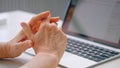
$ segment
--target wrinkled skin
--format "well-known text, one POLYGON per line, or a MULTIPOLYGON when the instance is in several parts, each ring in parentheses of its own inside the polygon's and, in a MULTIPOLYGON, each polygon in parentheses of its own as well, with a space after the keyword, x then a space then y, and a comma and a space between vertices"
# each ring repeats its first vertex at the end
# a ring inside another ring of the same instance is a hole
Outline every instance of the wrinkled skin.
POLYGON ((29 26, 30 25, 28 25, 25 23, 23 23, 21 24, 27 37, 33 41, 34 43, 34 44, 33 48, 36 54, 40 53, 44 53, 51 54, 57 56, 58 60, 59 58, 59 61, 62 56, 64 52, 66 46, 66 42, 67 42, 66 36, 60 28, 59 29, 55 23, 50 24, 52 23, 49 22, 50 18, 49 17, 44 21, 42 21, 41 26, 39 28, 38 32, 34 33, 36 34, 32 33, 32 31, 29 26))
MULTIPOLYGON (((24 32, 23 31, 22 29, 14 38, 7 42, 2 42, 0 43, 1 47, 0 46, 1 52, 0 58, 13 58, 18 56, 27 49, 31 47, 32 46, 32 42, 33 41, 29 40, 28 39, 24 32)), ((33 34, 35 34, 38 30, 41 23, 41 21, 42 21, 48 17, 49 14, 50 16, 50 12, 48 11, 44 12, 43 12, 33 17, 28 23, 30 27, 33 34)), ((52 23, 56 23, 59 19, 59 17, 51 17, 49 22, 52 23)))

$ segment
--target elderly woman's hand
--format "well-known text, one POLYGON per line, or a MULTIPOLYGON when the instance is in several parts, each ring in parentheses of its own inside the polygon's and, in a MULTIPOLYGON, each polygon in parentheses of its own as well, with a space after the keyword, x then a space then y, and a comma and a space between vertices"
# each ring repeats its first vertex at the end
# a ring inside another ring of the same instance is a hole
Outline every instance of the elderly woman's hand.
POLYGON ((49 16, 47 19, 47 20, 42 21, 42 22, 37 33, 33 34, 35 33, 32 33, 31 28, 25 23, 21 23, 22 26, 24 30, 24 32, 28 38, 32 40, 34 44, 33 48, 36 54, 43 53, 47 54, 54 55, 58 58, 59 61, 64 52, 66 46, 66 42, 67 42, 66 36, 60 28, 58 28, 56 24, 52 23, 49 22, 50 18, 49 16))
POLYGON ((18 56, 22 54, 20 53, 22 53, 27 49, 31 47, 32 41, 31 40, 27 40, 22 42, 20 42, 13 40, 11 40, 7 42, 2 43, 4 42, 0 43, 0 52, 1 50, 0 54, 0 58, 13 58, 18 56))
MULTIPOLYGON (((23 31, 22 29, 14 38, 7 42, 2 43, 4 42, 0 43, 1 47, 0 46, 1 51, 0 54, 1 52, 0 58, 11 58, 16 57, 20 55, 22 53, 27 49, 31 47, 31 42, 32 44, 31 40, 27 40, 27 38, 24 32, 23 31)), ((33 17, 30 21, 29 23, 28 21, 30 28, 31 26, 32 32, 32 33, 36 33, 37 32, 41 22, 42 21, 47 18, 50 13, 49 11, 45 11, 47 12, 43 12, 33 17)), ((49 22, 54 23, 56 23, 59 19, 59 17, 52 17, 49 22)))
MULTIPOLYGON (((50 16, 50 11, 46 11, 44 12, 43 12, 33 17, 32 18, 28 23, 32 31, 32 33, 36 33, 37 32, 39 27, 41 23, 41 21, 42 21, 48 17, 49 14, 50 16)), ((22 29, 12 40, 20 41, 24 41, 28 39, 27 38, 22 29)), ((50 23, 56 23, 59 19, 59 17, 51 17, 50 19, 50 23)))

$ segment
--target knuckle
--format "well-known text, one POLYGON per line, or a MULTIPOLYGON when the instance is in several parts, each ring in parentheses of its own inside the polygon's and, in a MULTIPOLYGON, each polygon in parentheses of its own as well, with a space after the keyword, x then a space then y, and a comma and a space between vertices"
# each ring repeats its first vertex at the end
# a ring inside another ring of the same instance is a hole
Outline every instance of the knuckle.
POLYGON ((56 28, 58 26, 54 23, 51 23, 52 27, 56 28))
POLYGON ((43 23, 42 29, 45 30, 50 28, 50 26, 49 25, 45 23, 44 25, 43 23))
POLYGON ((48 26, 45 24, 43 24, 43 28, 46 28, 48 26))

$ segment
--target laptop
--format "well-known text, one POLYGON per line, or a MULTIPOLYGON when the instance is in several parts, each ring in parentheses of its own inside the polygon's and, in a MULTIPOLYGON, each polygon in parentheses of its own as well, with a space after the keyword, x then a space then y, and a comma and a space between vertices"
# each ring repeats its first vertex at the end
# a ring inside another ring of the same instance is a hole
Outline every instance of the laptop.
MULTIPOLYGON (((120 20, 120 16, 116 16, 119 15, 117 12, 118 11, 120 12, 120 10, 118 10, 117 9, 118 7, 114 6, 118 3, 116 1, 110 0, 68 0, 69 4, 69 6, 66 12, 66 13, 63 24, 62 25, 63 31, 66 33, 68 41, 67 42, 67 46, 64 54, 59 64, 65 67, 62 68, 91 68, 102 63, 104 63, 106 62, 114 59, 120 57, 120 20)), ((34 54, 33 53, 29 51, 26 53, 32 54, 34 54)))

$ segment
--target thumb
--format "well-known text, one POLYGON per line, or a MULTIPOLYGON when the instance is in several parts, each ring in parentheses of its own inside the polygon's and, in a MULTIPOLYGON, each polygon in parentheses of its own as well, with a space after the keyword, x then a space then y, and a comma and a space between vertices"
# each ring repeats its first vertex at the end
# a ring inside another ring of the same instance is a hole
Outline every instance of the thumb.
POLYGON ((32 47, 32 41, 31 40, 27 40, 22 42, 17 43, 17 50, 18 48, 20 52, 23 52, 27 49, 31 47, 32 47))
POLYGON ((22 22, 21 25, 23 29, 24 32, 29 39, 31 39, 31 37, 33 34, 29 25, 24 22, 22 22))

